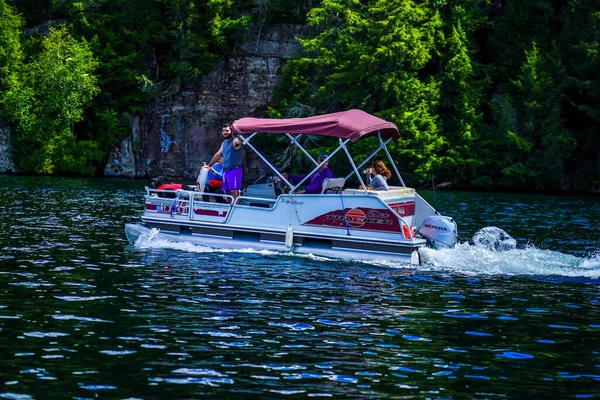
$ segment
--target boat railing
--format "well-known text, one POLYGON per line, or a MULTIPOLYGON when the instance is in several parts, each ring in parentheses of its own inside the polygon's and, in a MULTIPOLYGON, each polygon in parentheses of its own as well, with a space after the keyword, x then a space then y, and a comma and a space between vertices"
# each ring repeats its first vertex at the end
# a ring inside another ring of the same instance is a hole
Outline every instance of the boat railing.
POLYGON ((170 199, 174 199, 179 197, 184 199, 189 200, 190 196, 190 192, 182 189, 177 190, 167 189, 166 190, 160 189, 155 189, 146 187, 146 189, 148 196, 153 197, 163 198, 170 199))
POLYGON ((148 188, 146 188, 149 197, 154 200, 164 200, 165 202, 185 200, 192 202, 191 206, 193 207, 195 203, 215 203, 231 205, 232 203, 236 205, 266 207, 272 208, 277 201, 277 198, 271 198, 247 196, 240 196, 234 201, 233 196, 223 193, 203 192, 181 189, 176 191, 172 190, 163 190, 148 188), (222 199, 222 201, 215 200, 218 199, 222 199))
POLYGON ((211 202, 210 197, 222 198, 226 202, 230 204, 233 200, 233 196, 224 193, 204 192, 200 192, 193 190, 180 189, 175 191, 171 189, 163 190, 148 188, 146 188, 148 196, 152 198, 165 199, 171 199, 188 200, 193 199, 194 202, 211 202), (204 196, 209 197, 208 200, 204 200, 204 196))
POLYGON ((150 204, 150 210, 160 210, 169 214, 165 215, 163 214, 161 218, 165 218, 183 220, 189 220, 193 219, 194 210, 203 205, 211 204, 213 206, 230 207, 234 200, 232 196, 225 194, 200 192, 193 190, 180 189, 176 191, 170 190, 162 190, 146 188, 147 192, 146 201, 147 205, 150 204), (203 196, 212 196, 224 199, 221 201, 212 201, 209 199, 205 200, 203 196))
POLYGON ((222 193, 202 192, 193 192, 193 199, 194 203, 215 203, 211 201, 211 197, 215 197, 215 202, 222 204, 230 204, 234 201, 233 196, 226 194, 222 193), (223 199, 221 202, 217 201, 216 198, 223 199), (206 196, 209 199, 205 199, 206 196))
POLYGON ((189 219, 191 214, 190 215, 192 193, 185 190, 163 190, 148 188, 146 188, 147 194, 145 197, 145 211, 151 214, 155 217, 166 218, 166 217, 181 220, 189 219))

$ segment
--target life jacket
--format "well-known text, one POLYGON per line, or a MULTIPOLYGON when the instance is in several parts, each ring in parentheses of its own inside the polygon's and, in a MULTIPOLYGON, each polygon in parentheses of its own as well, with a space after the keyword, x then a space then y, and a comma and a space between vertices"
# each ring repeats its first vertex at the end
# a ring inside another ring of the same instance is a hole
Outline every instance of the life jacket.
POLYGON ((156 190, 162 191, 166 191, 164 192, 158 192, 158 197, 169 198, 176 198, 176 191, 183 188, 183 184, 170 183, 168 184, 163 184, 157 187, 156 190))
POLYGON ((177 190, 182 189, 183 185, 182 184, 170 183, 168 184, 164 184, 158 187, 157 190, 177 190))
POLYGON ((212 189, 220 189, 222 186, 222 182, 221 180, 213 179, 209 179, 209 187, 212 189))

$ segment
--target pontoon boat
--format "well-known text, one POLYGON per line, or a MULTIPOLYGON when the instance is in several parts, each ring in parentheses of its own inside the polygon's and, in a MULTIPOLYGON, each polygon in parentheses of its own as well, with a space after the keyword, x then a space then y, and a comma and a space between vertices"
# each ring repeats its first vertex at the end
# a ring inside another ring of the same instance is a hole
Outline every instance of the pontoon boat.
POLYGON ((453 247, 457 239, 457 225, 452 218, 441 215, 413 189, 406 186, 387 148, 388 144, 400 136, 396 125, 359 110, 350 110, 316 117, 285 119, 243 118, 235 122, 232 127, 246 145, 260 157, 272 172, 260 181, 250 186, 234 201, 231 196, 200 192, 196 190, 178 190, 174 198, 165 197, 160 190, 146 188, 145 203, 141 224, 126 224, 125 231, 130 242, 135 243, 141 235, 152 235, 174 241, 184 241, 216 248, 270 250, 345 259, 388 260, 417 264, 421 263, 420 250, 426 246, 436 248, 453 247), (294 186, 251 142, 256 136, 265 133, 285 135, 315 167, 313 172, 339 152, 345 153, 351 167, 348 176, 324 180, 321 194, 297 194, 308 178, 294 186), (370 191, 360 171, 380 152, 385 153, 400 185, 390 186, 388 191, 370 191), (315 135, 338 139, 339 146, 321 164, 298 142, 301 135, 315 135), (368 136, 377 136, 379 145, 369 156, 361 157, 361 163, 357 165, 351 153, 351 144, 368 136), (227 201, 215 202, 215 197, 224 197, 227 201), (353 177, 359 184, 347 184, 353 177))

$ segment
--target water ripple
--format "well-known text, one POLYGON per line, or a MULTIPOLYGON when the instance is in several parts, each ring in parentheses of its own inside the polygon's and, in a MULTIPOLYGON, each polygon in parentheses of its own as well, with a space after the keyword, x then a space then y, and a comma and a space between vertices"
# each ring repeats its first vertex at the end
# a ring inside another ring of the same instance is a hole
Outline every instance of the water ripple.
POLYGON ((0 346, 2 353, 3 398, 95 398, 277 398, 281 397, 382 398, 509 398, 528 397, 586 398, 600 380, 600 352, 592 346, 598 333, 600 254, 597 220, 600 210, 598 199, 525 196, 513 194, 443 192, 445 210, 458 220, 462 242, 455 249, 425 251, 421 267, 383 261, 361 262, 247 250, 234 252, 174 244, 166 241, 131 247, 123 234, 123 224, 140 220, 144 181, 15 177, 0 176, 4 189, 0 196, 0 267, 0 346), (479 230, 484 226, 503 227, 506 237, 497 229, 479 230), (565 232, 556 229, 555 223, 570 227, 565 232))
POLYGON ((532 355, 523 353, 513 352, 502 352, 504 353, 498 354, 495 356, 501 358, 518 359, 532 359, 535 357, 532 355))
POLYGON ((68 333, 56 332, 27 332, 23 333, 23 335, 28 337, 43 338, 47 337, 54 338, 65 336, 69 336, 69 334, 68 333))

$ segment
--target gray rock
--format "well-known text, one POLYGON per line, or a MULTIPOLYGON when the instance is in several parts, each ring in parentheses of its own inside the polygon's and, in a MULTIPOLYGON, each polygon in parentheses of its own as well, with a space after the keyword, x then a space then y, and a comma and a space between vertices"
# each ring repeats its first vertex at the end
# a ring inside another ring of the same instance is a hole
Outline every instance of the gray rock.
POLYGON ((0 173, 18 173, 19 171, 13 161, 13 151, 11 143, 11 132, 10 128, 0 119, 0 173))
MULTIPOLYGON (((272 101, 274 90, 279 83, 279 71, 285 59, 299 53, 300 48, 295 38, 303 33, 303 26, 279 26, 256 30, 247 42, 241 45, 233 55, 219 59, 213 70, 195 85, 174 87, 162 94, 153 104, 149 105, 139 119, 133 117, 131 133, 111 154, 104 174, 108 176, 146 178, 160 176, 168 180, 195 180, 203 162, 209 162, 222 143, 221 127, 245 116, 262 116, 265 109, 272 101)), ((247 172, 251 162, 256 170, 256 159, 247 155, 244 160, 247 172)), ((251 173, 253 179, 257 173, 251 173)))
POLYGON ((120 177, 135 178, 136 176, 135 161, 133 149, 133 142, 138 135, 137 131, 139 130, 139 117, 130 118, 132 135, 122 141, 120 147, 115 149, 110 155, 104 171, 105 176, 112 177, 120 177))

